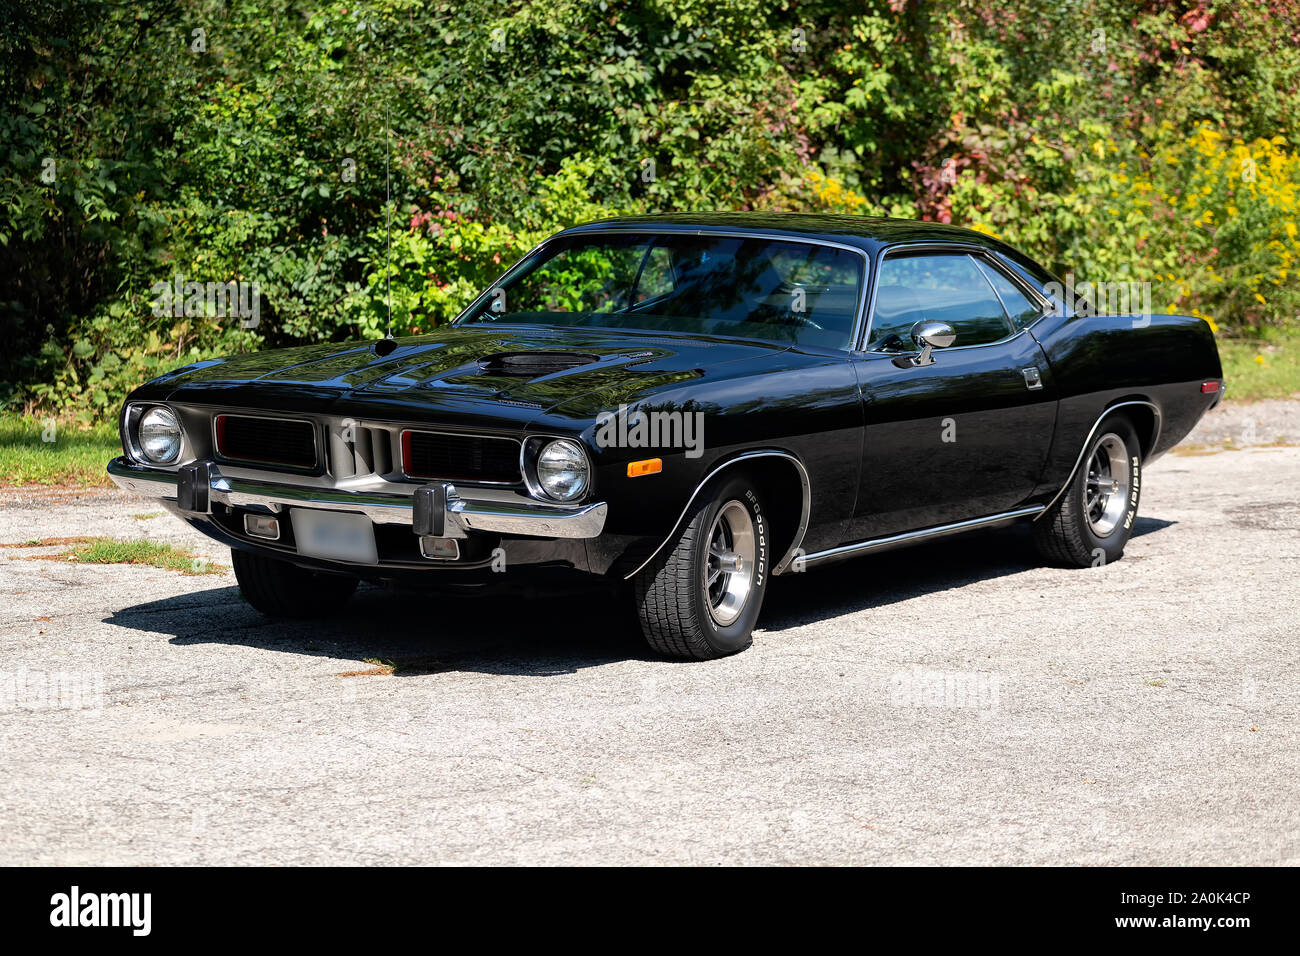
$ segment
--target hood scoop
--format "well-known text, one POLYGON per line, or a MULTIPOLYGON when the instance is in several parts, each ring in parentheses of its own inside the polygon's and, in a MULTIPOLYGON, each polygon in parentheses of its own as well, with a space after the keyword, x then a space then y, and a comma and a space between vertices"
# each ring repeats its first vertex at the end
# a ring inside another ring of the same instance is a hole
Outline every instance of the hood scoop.
POLYGON ((599 356, 587 353, 553 351, 498 352, 479 359, 477 364, 484 373, 532 379, 594 363, 600 360, 599 356))

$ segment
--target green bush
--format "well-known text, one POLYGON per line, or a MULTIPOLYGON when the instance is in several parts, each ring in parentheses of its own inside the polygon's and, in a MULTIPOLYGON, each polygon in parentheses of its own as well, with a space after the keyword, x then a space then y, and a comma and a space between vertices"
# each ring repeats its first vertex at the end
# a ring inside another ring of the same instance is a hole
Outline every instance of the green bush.
POLYGON ((801 210, 918 217, 972 226, 1001 235, 1058 270, 1094 280, 1150 280, 1156 308, 1204 314, 1233 336, 1296 327, 1297 109, 1300 105, 1300 5, 1293 0, 1010 2, 873 0, 860 4, 774 0, 583 0, 506 4, 484 0, 372 0, 363 6, 314 0, 29 0, 0 9, 0 337, 0 403, 103 420, 132 386, 169 367, 227 352, 383 334, 386 322, 386 212, 392 212, 391 294, 395 332, 425 331, 447 320, 538 239, 575 222, 623 213, 720 209, 801 210), (257 283, 261 294, 256 328, 213 314, 155 314, 153 287, 179 276, 192 281, 257 283), (386 208, 385 161, 391 169, 391 202, 386 208))

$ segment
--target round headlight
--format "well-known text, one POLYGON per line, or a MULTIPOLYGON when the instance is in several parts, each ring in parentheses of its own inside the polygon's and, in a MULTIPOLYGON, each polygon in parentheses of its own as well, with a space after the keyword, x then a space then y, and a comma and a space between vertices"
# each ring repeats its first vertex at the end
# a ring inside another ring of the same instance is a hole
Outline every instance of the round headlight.
POLYGON ((589 466, 586 455, 578 443, 566 438, 549 442, 542 450, 537 460, 536 470, 539 487, 551 498, 562 501, 569 501, 579 498, 587 489, 589 482, 589 466))
POLYGON ((139 447, 145 458, 154 463, 165 464, 176 460, 180 453, 182 442, 182 432, 175 416, 169 409, 162 407, 153 407, 144 413, 139 422, 137 431, 139 447))

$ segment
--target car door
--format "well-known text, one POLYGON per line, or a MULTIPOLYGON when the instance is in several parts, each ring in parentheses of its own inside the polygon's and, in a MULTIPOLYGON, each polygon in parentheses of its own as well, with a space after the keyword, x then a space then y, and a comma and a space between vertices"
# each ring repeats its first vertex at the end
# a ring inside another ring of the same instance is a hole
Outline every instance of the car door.
POLYGON ((888 251, 880 260, 866 339, 854 359, 864 403, 865 428, 859 493, 851 530, 856 541, 1008 512, 1018 507, 1033 490, 1044 467, 1055 425, 1057 394, 1045 356, 1026 326, 1042 314, 1042 303, 978 249, 903 249, 888 251), (931 351, 931 364, 916 364, 921 349, 911 339, 912 328, 921 321, 947 322, 957 334, 952 346, 931 351))

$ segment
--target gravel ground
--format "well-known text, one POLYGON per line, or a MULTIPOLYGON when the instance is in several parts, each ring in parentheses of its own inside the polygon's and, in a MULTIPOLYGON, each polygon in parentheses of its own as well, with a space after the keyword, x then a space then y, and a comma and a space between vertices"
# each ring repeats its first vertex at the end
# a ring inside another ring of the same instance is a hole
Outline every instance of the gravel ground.
MULTIPOLYGON (((341 617, 317 624, 268 623, 240 600, 231 575, 191 576, 140 566, 92 566, 39 558, 60 548, 0 548, 4 688, 0 703, 0 864, 506 863, 1293 864, 1300 862, 1300 739, 1297 716, 1300 448, 1258 448, 1209 454, 1195 447, 1166 457, 1147 471, 1140 522, 1123 562, 1079 572, 1038 567, 1023 528, 990 532, 775 580, 753 649, 727 660, 686 665, 651 659, 609 600, 421 600, 365 589, 341 617), (366 659, 399 662, 391 676, 366 659), (25 673, 25 694, 14 695, 13 674, 25 673)), ((229 556, 172 518, 119 493, 0 493, 0 543, 93 533, 173 541, 225 563, 229 556)), ((1240 425, 1230 408, 1203 424, 1201 442, 1240 425)))
POLYGON ((1300 402, 1289 400, 1267 400, 1246 404, 1226 403, 1206 414, 1185 440, 1183 445, 1230 445, 1236 447, 1245 447, 1278 443, 1300 444, 1300 402))

